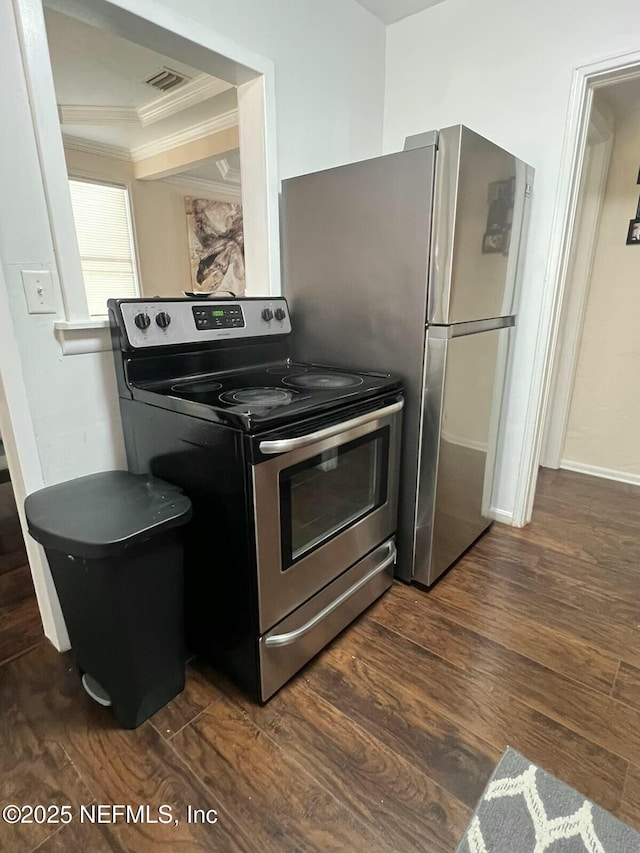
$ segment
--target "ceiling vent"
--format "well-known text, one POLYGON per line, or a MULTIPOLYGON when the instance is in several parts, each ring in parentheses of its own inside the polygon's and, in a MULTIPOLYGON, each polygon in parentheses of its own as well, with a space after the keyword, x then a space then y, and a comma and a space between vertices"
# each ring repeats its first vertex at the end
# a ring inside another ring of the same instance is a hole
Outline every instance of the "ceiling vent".
POLYGON ((146 78, 142 81, 157 90, 166 93, 180 86, 192 78, 167 67, 162 67, 146 78))

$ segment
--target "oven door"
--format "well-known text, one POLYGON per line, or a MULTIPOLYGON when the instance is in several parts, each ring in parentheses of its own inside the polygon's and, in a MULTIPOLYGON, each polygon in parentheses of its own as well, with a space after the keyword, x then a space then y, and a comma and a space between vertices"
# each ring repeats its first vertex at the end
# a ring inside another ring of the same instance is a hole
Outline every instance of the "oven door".
POLYGON ((252 468, 260 619, 260 632, 264 633, 394 533, 396 524, 402 400, 392 404, 303 436, 259 441, 260 454, 274 457, 254 464, 252 468))

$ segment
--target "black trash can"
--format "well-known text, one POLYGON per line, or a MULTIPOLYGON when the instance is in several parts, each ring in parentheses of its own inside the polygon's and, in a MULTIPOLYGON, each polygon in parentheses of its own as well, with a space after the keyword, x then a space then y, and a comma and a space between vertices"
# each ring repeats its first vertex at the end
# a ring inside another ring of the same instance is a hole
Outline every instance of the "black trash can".
POLYGON ((44 546, 76 659, 86 690, 104 704, 111 704, 118 723, 125 728, 135 728, 184 689, 185 661, 183 622, 183 552, 181 527, 191 519, 191 503, 179 488, 152 477, 121 471, 110 471, 83 477, 41 490, 26 497, 25 508, 30 535, 44 546))

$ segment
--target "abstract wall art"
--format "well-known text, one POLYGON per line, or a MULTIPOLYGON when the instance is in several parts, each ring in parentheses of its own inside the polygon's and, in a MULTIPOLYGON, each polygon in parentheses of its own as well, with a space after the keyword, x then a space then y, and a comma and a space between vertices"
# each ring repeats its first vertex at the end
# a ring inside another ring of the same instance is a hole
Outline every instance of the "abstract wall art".
POLYGON ((242 208, 240 204, 189 197, 185 198, 192 290, 196 292, 209 293, 219 291, 229 291, 238 296, 245 294, 244 244, 242 208))

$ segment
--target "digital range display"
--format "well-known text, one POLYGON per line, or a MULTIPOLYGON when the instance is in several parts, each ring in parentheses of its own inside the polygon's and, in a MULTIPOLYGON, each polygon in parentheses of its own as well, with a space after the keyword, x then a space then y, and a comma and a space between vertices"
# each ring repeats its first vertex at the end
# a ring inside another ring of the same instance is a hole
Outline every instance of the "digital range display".
POLYGON ((192 307, 195 325, 198 330, 215 330, 222 329, 243 328, 245 325, 244 317, 241 306, 237 304, 231 304, 227 305, 213 307, 197 306, 192 307))

